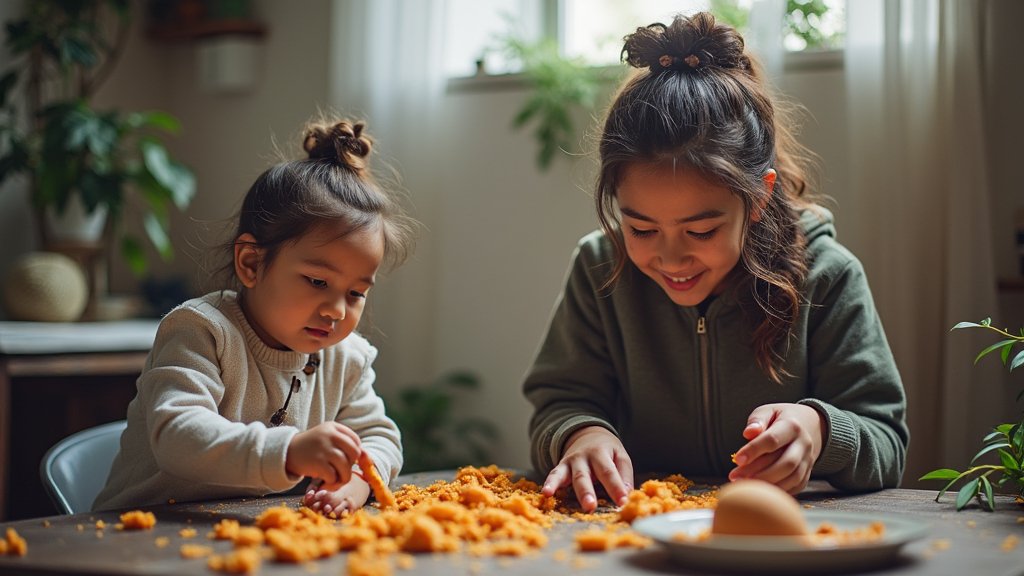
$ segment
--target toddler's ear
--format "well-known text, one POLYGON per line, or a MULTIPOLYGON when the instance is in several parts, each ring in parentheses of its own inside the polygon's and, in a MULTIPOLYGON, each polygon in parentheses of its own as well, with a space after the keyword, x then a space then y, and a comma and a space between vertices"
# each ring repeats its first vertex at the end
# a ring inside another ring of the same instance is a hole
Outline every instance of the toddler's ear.
POLYGON ((236 274, 243 286, 247 288, 252 288, 256 283, 262 254, 256 243, 255 237, 249 233, 244 233, 237 238, 234 245, 234 266, 236 274))
POLYGON ((770 200, 774 190, 774 186, 778 175, 774 169, 768 169, 762 178, 765 186, 765 195, 762 202, 757 205, 751 215, 751 222, 760 222, 762 212, 770 200))

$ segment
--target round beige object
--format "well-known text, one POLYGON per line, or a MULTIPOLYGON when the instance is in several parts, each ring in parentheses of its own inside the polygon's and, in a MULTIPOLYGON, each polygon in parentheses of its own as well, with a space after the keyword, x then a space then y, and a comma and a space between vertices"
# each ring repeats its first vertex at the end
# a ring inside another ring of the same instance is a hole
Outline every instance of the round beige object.
POLYGON ((69 257, 58 253, 30 252, 19 258, 8 272, 4 281, 3 301, 5 309, 11 320, 65 322, 78 320, 87 305, 88 289, 86 277, 79 265, 69 257))

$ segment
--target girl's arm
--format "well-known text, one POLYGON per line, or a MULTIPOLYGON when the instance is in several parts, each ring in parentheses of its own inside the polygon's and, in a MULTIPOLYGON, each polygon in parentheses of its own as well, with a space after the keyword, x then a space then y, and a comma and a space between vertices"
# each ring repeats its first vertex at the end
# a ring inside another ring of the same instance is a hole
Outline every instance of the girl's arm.
MULTIPOLYGON (((150 447, 161 470, 185 480, 217 485, 251 488, 269 492, 290 489, 300 478, 289 475, 285 469, 286 447, 297 430, 288 426, 269 428, 262 423, 246 424, 221 415, 220 410, 225 394, 224 376, 245 374, 247 361, 243 343, 224 336, 224 329, 195 309, 182 308, 171 313, 161 322, 151 355, 152 366, 138 379, 139 399, 144 407, 150 447)), ((242 419, 244 408, 238 407, 238 420, 242 419)))
POLYGON ((811 397, 798 402, 818 410, 826 422, 826 442, 813 469, 815 476, 826 478, 838 488, 854 490, 878 489, 898 486, 904 470, 909 433, 905 420, 906 400, 901 380, 873 301, 863 269, 858 261, 851 257, 822 295, 813 295, 808 326, 808 356, 811 397))
POLYGON ((534 468, 545 474, 560 462, 567 439, 577 430, 590 426, 599 426, 617 434, 613 424, 614 409, 617 397, 617 381, 605 336, 605 325, 598 311, 596 300, 599 287, 590 273, 607 263, 590 261, 585 252, 578 247, 563 291, 556 305, 547 334, 523 386, 525 396, 533 405, 535 410, 530 422, 531 456, 534 468))

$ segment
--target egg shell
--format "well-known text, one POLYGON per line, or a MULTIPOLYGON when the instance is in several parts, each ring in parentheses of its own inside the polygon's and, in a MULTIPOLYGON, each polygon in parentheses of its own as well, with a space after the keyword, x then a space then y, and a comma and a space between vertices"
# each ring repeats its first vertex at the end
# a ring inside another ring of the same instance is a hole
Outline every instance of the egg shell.
POLYGON ((807 535, 808 529, 799 504, 796 499, 783 490, 768 482, 752 479, 746 479, 726 484, 720 488, 711 530, 712 534, 725 535, 798 536, 807 535))

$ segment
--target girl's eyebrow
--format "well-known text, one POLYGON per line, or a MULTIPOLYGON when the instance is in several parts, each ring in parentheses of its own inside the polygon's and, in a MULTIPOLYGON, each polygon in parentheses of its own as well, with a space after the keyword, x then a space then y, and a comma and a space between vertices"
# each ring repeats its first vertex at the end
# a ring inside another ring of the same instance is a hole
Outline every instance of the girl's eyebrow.
MULTIPOLYGON (((709 209, 690 216, 677 219, 675 223, 679 224, 721 217, 725 215, 723 211, 715 209, 709 209)), ((635 219, 653 223, 658 222, 653 218, 643 214, 625 206, 620 206, 620 211, 625 215, 635 219)))
MULTIPOLYGON (((339 269, 328 261, 317 258, 313 258, 311 259, 304 259, 303 262, 308 265, 326 269, 337 274, 343 274, 343 271, 339 269)), ((358 279, 362 282, 372 287, 375 285, 375 281, 373 277, 367 277, 369 276, 358 279)))

